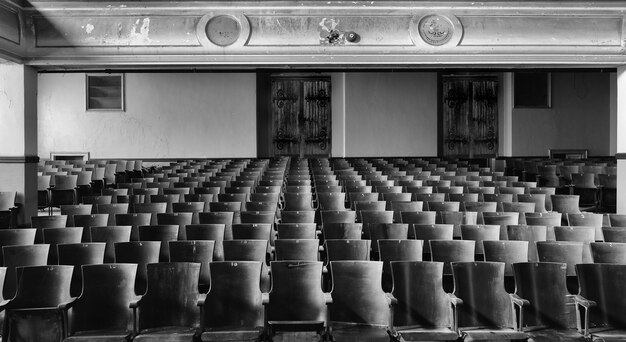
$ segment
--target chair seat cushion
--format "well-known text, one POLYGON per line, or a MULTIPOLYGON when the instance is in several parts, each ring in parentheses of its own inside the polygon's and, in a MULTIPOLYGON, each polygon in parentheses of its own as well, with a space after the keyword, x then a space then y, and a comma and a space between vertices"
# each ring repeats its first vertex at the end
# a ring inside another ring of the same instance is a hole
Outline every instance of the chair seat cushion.
POLYGON ((524 332, 511 329, 503 328, 492 328, 494 329, 486 328, 478 328, 474 329, 470 328, 461 328, 461 333, 464 341, 489 340, 525 340, 528 338, 528 334, 524 332))
POLYGON ((457 333, 453 330, 447 327, 430 327, 422 326, 416 327, 409 326, 405 327, 395 327, 396 331, 407 341, 417 341, 430 340, 434 341, 439 340, 456 340, 458 337, 457 333))
POLYGON ((193 337, 197 332, 197 329, 188 327, 159 327, 161 328, 147 329, 142 331, 135 337, 133 341, 152 341, 157 342, 161 341, 166 342, 185 342, 192 341, 193 337))
POLYGON ((71 336, 65 339, 64 342, 82 341, 97 342, 124 342, 128 341, 131 334, 129 331, 123 330, 114 331, 108 330, 95 330, 93 331, 84 331, 78 332, 71 336))
POLYGON ((541 330, 526 331, 532 340, 536 342, 553 342, 551 341, 560 342, 580 342, 587 341, 582 334, 575 329, 539 329, 541 330))
POLYGON ((375 342, 386 342, 390 340, 387 330, 387 326, 361 324, 341 323, 333 322, 331 325, 331 335, 334 340, 338 342, 343 341, 358 342, 362 341, 375 342))
POLYGON ((259 341, 262 334, 262 327, 257 328, 233 327, 234 328, 214 329, 203 332, 201 336, 201 340, 206 342, 221 341, 229 342, 238 341, 259 341))

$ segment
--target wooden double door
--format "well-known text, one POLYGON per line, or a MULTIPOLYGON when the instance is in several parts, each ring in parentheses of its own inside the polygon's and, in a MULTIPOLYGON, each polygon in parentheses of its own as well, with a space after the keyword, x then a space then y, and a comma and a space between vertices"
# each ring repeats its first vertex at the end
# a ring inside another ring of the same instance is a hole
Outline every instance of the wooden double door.
POLYGON ((442 155, 453 157, 466 157, 495 156, 498 151, 498 83, 496 77, 442 76, 442 118, 443 122, 441 135, 443 144, 442 155))
POLYGON ((330 157, 331 147, 331 82, 329 77, 297 77, 271 76, 271 101, 270 108, 271 118, 272 156, 278 156, 285 155, 306 157, 323 156, 330 157))

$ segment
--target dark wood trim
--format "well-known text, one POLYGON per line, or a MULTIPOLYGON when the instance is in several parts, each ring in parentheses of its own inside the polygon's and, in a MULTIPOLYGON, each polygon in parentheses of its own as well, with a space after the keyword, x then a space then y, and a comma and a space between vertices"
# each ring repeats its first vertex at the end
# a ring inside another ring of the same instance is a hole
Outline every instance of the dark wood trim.
POLYGON ((33 156, 0 156, 0 164, 23 164, 38 163, 40 159, 37 155, 33 156))
POLYGON ((443 109, 442 105, 443 99, 443 91, 442 87, 443 81, 443 75, 440 71, 437 74, 437 156, 443 156, 444 152, 444 148, 443 115, 443 109))
POLYGON ((271 84, 269 72, 260 71, 256 73, 257 105, 256 111, 257 143, 257 158, 266 158, 270 157, 271 149, 271 121, 270 112, 271 84))
POLYGON ((616 155, 615 153, 615 158, 618 160, 622 160, 626 159, 626 153, 617 153, 616 155))

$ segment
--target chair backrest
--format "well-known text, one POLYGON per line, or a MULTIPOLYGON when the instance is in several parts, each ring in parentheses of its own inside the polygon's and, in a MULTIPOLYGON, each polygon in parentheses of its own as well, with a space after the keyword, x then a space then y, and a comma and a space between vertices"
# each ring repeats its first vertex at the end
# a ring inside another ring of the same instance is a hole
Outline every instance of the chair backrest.
POLYGON ((68 215, 55 215, 51 216, 31 216, 31 226, 37 228, 61 228, 67 226, 68 215))
POLYGON ((275 241, 275 259, 278 261, 286 260, 299 261, 319 261, 319 240, 315 239, 279 239, 275 241))
POLYGON ((306 211, 313 210, 312 203, 313 198, 312 197, 312 193, 308 192, 287 192, 283 194, 284 198, 284 210, 291 211, 306 211))
POLYGON ((178 240, 186 240, 186 233, 185 226, 192 224, 193 214, 192 212, 179 212, 175 213, 157 213, 157 225, 176 225, 179 227, 178 232, 178 240))
POLYGON ((394 285, 392 293, 398 302, 394 312, 394 326, 403 326, 450 327, 452 322, 449 299, 443 288, 442 281, 444 262, 416 261, 391 261, 391 267, 394 285))
POLYGON ((623 285, 626 281, 626 265, 620 264, 610 264, 591 263, 576 265, 576 272, 578 279, 580 290, 579 294, 586 299, 596 303, 593 309, 589 311, 589 327, 610 326, 622 328, 626 325, 626 302, 624 296, 617 295, 623 291, 623 285))
POLYGON ((43 242, 50 245, 50 250, 48 258, 48 265, 55 265, 59 264, 58 259, 57 245, 62 244, 75 243, 79 243, 82 241, 83 231, 84 228, 80 227, 67 227, 63 228, 45 228, 41 230, 42 232, 43 242))
POLYGON ((207 328, 258 327, 263 327, 263 314, 262 293, 259 286, 261 274, 261 262, 255 261, 224 261, 222 262, 211 262, 210 267, 211 284, 210 290, 207 294, 204 308, 204 324, 207 328))
POLYGON ((475 254, 484 255, 483 242, 485 240, 489 241, 500 240, 500 226, 496 225, 461 225, 461 235, 463 240, 470 240, 475 241, 475 254))
POLYGON ((505 276, 513 276, 512 264, 520 262, 529 262, 528 251, 528 241, 512 241, 483 241, 484 255, 484 260, 487 261, 501 262, 505 263, 505 276))
POLYGON ((395 223, 374 223, 369 225, 370 235, 370 239, 372 242, 372 249, 376 256, 378 252, 378 245, 377 241, 383 239, 401 239, 406 240, 408 235, 409 224, 395 223))
POLYGON ((527 203, 534 203, 535 205, 535 212, 547 212, 546 205, 546 194, 518 194, 517 196, 518 202, 527 203))
POLYGON ((225 228, 225 224, 193 224, 186 226, 186 235, 188 240, 210 240, 214 242, 213 253, 213 261, 224 261, 224 250, 223 245, 225 228))
POLYGON ((327 239, 325 242, 325 248, 327 259, 327 261, 344 260, 370 260, 370 255, 371 241, 369 240, 334 239, 327 239))
POLYGON ((459 211, 461 202, 447 201, 429 201, 431 202, 427 202, 428 210, 431 211, 435 212, 448 211, 459 211))
POLYGON ((280 214, 281 218, 280 221, 284 223, 312 223, 316 222, 316 211, 289 211, 283 210, 280 214))
POLYGON ((602 230, 605 242, 626 242, 626 227, 620 227, 622 226, 618 227, 602 227, 602 230))
POLYGON ((108 224, 109 214, 87 214, 85 215, 74 215, 73 220, 74 218, 74 226, 79 227, 83 227, 83 231, 82 240, 84 242, 90 242, 90 232, 89 228, 93 226, 107 226, 108 224))
POLYGON ((69 265, 74 266, 74 272, 72 277, 72 281, 70 289, 70 294, 74 297, 78 297, 82 290, 82 265, 97 264, 102 264, 104 260, 105 243, 69 243, 67 244, 61 244, 57 245, 58 253, 58 260, 60 265, 69 265))
POLYGON ((135 278, 138 266, 134 264, 103 264, 99 265, 83 265, 83 291, 73 306, 73 313, 70 317, 71 336, 80 331, 103 330, 132 331, 132 312, 129 308, 130 302, 136 299, 134 288, 135 278))
POLYGON ((357 239, 357 240, 362 238, 363 224, 361 223, 327 223, 322 225, 322 229, 323 235, 325 239, 357 239))
POLYGON ((450 224, 412 224, 413 235, 415 239, 423 241, 423 249, 424 253, 431 253, 429 241, 432 240, 453 240, 453 231, 454 227, 450 224))
POLYGON ((137 264, 136 273, 136 278, 134 286, 135 291, 138 295, 142 295, 146 292, 147 284, 146 264, 159 262, 159 254, 161 246, 161 241, 131 241, 129 242, 119 242, 114 244, 115 248, 115 259, 117 263, 130 263, 137 264))
MULTIPOLYGON (((437 213, 433 211, 420 211, 418 212, 401 212, 401 222, 407 224, 427 225, 436 223, 436 219, 437 213)), ((409 229, 408 238, 415 238, 414 231, 411 229, 409 229)))
POLYGON ((507 226, 511 225, 515 225, 519 224, 520 213, 516 212, 483 212, 478 216, 482 216, 482 220, 485 225, 500 225, 500 239, 504 240, 508 239, 507 232, 507 226))
POLYGON ((510 298, 504 287, 504 263, 496 262, 452 262, 452 268, 454 283, 454 294, 464 302, 457 314, 459 327, 501 327, 514 328, 515 324, 510 298))
POLYGON ((317 237, 316 229, 317 225, 314 223, 282 223, 277 225, 277 239, 316 239, 317 237))
POLYGON ((201 265, 195 262, 170 262, 168 263, 155 263, 147 265, 148 290, 141 300, 138 312, 138 328, 140 332, 145 329, 164 327, 198 327, 200 322, 200 313, 196 307, 199 294, 198 289, 198 282, 201 265))
POLYGON ((104 258, 104 263, 115 263, 115 248, 114 244, 120 242, 129 242, 132 228, 131 226, 95 226, 90 228, 91 242, 101 242, 105 243, 104 258))
POLYGON ((394 223, 401 223, 402 221, 401 212, 421 212, 424 207, 424 203, 417 201, 391 201, 388 209, 394 211, 394 223))
POLYGON ((594 264, 595 263, 609 263, 626 264, 626 243, 598 242, 591 242, 591 251, 594 264))
MULTIPOLYGON (((469 224, 474 225, 478 223, 478 212, 469 212, 447 211, 436 212, 435 223, 440 224, 453 224, 453 238, 461 238, 461 233, 460 226, 463 224, 469 224)), ((409 234, 412 233, 410 229, 409 234)))
POLYGON ((429 240, 432 261, 437 261, 444 262, 444 275, 452 273, 451 268, 451 262, 467 262, 475 260, 475 242, 470 240, 429 240))
POLYGON ((528 300, 531 305, 524 307, 524 323, 528 326, 545 326, 558 329, 575 328, 575 316, 570 302, 568 289, 566 283, 566 277, 567 265, 563 263, 547 262, 522 262, 513 264, 513 268, 516 282, 516 289, 515 293, 522 298, 528 300))
POLYGON ((13 191, 1 191, 0 194, 0 211, 7 211, 14 207, 16 202, 17 192, 13 191))
POLYGON ((575 265, 583 263, 583 242, 561 241, 536 241, 538 257, 540 262, 558 262, 567 264, 567 276, 576 276, 575 265))
POLYGON ((268 267, 266 263, 266 259, 268 250, 268 240, 226 240, 223 242, 224 246, 224 261, 257 261, 262 263, 260 287, 263 292, 269 291, 270 285, 270 279, 268 271, 268 267))
POLYGON ((131 230, 130 241, 139 241, 139 234, 138 227, 151 224, 153 214, 149 213, 130 213, 126 214, 115 214, 115 221, 116 225, 125 226, 131 226, 131 230))
POLYGON ((374 261, 331 261, 333 284, 331 295, 334 301, 330 308, 330 322, 342 322, 362 324, 384 326, 389 323, 390 315, 389 305, 385 294, 381 286, 383 263, 374 261))
POLYGON ((322 210, 320 212, 321 222, 323 225, 329 223, 356 223, 356 212, 348 210, 336 211, 332 211, 322 210))
POLYGON ((562 214, 573 213, 580 213, 579 203, 580 197, 579 195, 551 195, 551 199, 553 208, 553 211, 558 212, 562 214))
POLYGON ((111 226, 116 224, 116 215, 121 214, 125 214, 129 213, 129 203, 111 203, 107 204, 96 204, 95 209, 96 213, 101 214, 109 214, 108 220, 106 224, 111 226))
POLYGON ((547 226, 513 225, 507 227, 507 231, 509 240, 528 241, 528 259, 533 262, 538 261, 537 251, 535 242, 540 241, 546 241, 547 237, 547 226))
POLYGON ((195 280, 198 284, 198 288, 202 293, 206 293, 210 285, 210 276, 209 263, 213 261, 214 248, 215 242, 206 240, 188 240, 186 241, 169 241, 170 261, 173 262, 188 262, 199 263, 201 267, 200 268, 199 279, 195 280))
POLYGON ((626 214, 608 214, 609 222, 611 227, 626 227, 626 214))
POLYGON ((71 300, 70 291, 70 283, 74 267, 63 265, 43 265, 41 266, 26 266, 17 268, 17 277, 18 281, 16 295, 9 303, 7 308, 13 309, 55 307, 62 303, 66 303, 71 300))
POLYGON ((71 227, 76 226, 74 222, 74 215, 88 215, 92 214, 93 210, 93 205, 89 204, 79 204, 77 205, 61 205, 60 208, 61 215, 67 215, 67 226, 71 227))
POLYGON ((273 321, 326 321, 326 307, 324 294, 322 290, 322 262, 314 261, 272 261, 271 266, 272 287, 269 293, 269 302, 266 319, 273 321))
MULTIPOLYGON (((0 251, 3 246, 24 245, 33 245, 35 242, 35 238, 37 233, 37 229, 27 229, 0 229, 0 251)), ((3 258, 0 254, 0 265, 4 265, 3 258)))
POLYGON ((46 244, 36 244, 34 245, 9 245, 2 246, 4 265, 7 269, 3 290, 3 298, 13 298, 16 292, 17 277, 16 276, 16 268, 22 266, 42 266, 47 264, 48 257, 49 253, 50 245, 46 244))
POLYGON ((67 190, 74 189, 77 187, 77 183, 78 177, 77 175, 54 175, 54 189, 57 190, 67 190))
POLYGON ((379 260, 383 262, 382 288, 386 292, 391 292, 393 288, 393 284, 391 270, 390 262, 397 261, 422 261, 422 247, 423 241, 417 240, 383 239, 385 240, 378 240, 379 260))
POLYGON ((581 213, 577 214, 571 213, 567 213, 566 216, 567 221, 570 226, 589 226, 595 228, 595 241, 603 241, 604 239, 602 232, 603 220, 604 214, 586 213, 581 213))
POLYGON ((179 226, 175 225, 150 225, 148 226, 139 226, 139 241, 158 241, 162 242, 160 248, 159 257, 159 261, 164 262, 169 262, 169 248, 168 241, 176 241, 178 237, 179 226))
POLYGON ((346 194, 342 192, 317 192, 317 199, 320 210, 346 210, 345 206, 346 194))

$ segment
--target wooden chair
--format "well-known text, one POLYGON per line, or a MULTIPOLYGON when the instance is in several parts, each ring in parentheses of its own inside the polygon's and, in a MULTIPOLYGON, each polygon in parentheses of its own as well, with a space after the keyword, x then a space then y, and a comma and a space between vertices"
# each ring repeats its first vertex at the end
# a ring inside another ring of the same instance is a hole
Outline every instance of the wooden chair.
POLYGON ((67 226, 72 227, 76 226, 74 220, 74 215, 88 215, 92 214, 93 210, 93 205, 89 204, 78 204, 76 205, 61 205, 60 208, 61 215, 67 215, 67 226))
POLYGON ((199 335, 200 317, 200 311, 197 306, 199 296, 198 283, 201 265, 193 262, 170 262, 168 263, 147 264, 148 289, 145 295, 131 305, 136 326, 134 326, 134 341, 147 341, 172 340, 173 336, 178 340, 192 340, 194 336, 199 335))
POLYGON ((204 300, 200 299, 199 304, 203 313, 201 323, 202 341, 221 341, 229 339, 252 341, 261 340, 264 326, 263 295, 259 286, 261 274, 261 262, 253 261, 223 261, 221 262, 212 262, 210 265, 211 287, 204 300))
POLYGON ((544 226, 514 225, 512 225, 507 227, 508 236, 510 241, 524 241, 528 242, 528 261, 534 262, 538 261, 538 257, 537 253, 536 242, 541 241, 546 241, 546 232, 547 228, 544 226))
POLYGON ((224 250, 223 246, 225 226, 224 224, 193 224, 186 226, 186 236, 188 240, 210 240, 214 242, 212 261, 224 261, 224 250))
POLYGON ((556 262, 565 263, 567 266, 566 278, 568 290, 572 293, 578 293, 578 281, 576 277, 576 272, 575 265, 583 263, 583 255, 584 243, 576 241, 541 241, 536 242, 538 255, 540 262, 556 262))
POLYGON ((61 205, 74 205, 78 203, 77 190, 77 183, 78 175, 54 175, 54 187, 50 188, 50 214, 52 214, 52 207, 59 207, 59 209, 61 205))
POLYGON ((451 265, 452 262, 467 262, 475 260, 475 242, 470 240, 430 240, 431 261, 444 262, 443 277, 443 289, 447 292, 452 292, 454 288, 451 265))
POLYGON ((331 292, 332 300, 330 307, 330 327, 334 339, 338 341, 389 341, 388 331, 393 333, 393 307, 397 301, 393 296, 384 292, 381 286, 383 263, 372 261, 332 261, 332 267, 333 287, 331 292))
POLYGON ((391 261, 391 268, 394 286, 392 293, 398 302, 394 314, 394 328, 400 334, 401 338, 407 341, 438 340, 455 340, 459 337, 455 329, 456 323, 450 309, 452 298, 444 291, 442 286, 443 262, 413 261, 391 261))
POLYGON ((74 270, 70 290, 70 295, 73 297, 78 297, 82 291, 82 266, 92 264, 102 264, 104 260, 105 243, 70 243, 68 244, 60 244, 57 246, 58 252, 58 259, 59 265, 67 265, 74 266, 74 270))
POLYGON ((574 297, 577 305, 578 330, 587 340, 600 341, 610 340, 617 341, 626 339, 626 316, 626 303, 621 295, 624 291, 623 285, 626 281, 626 265, 620 264, 598 264, 594 263, 576 265, 576 272, 578 276, 580 287, 579 295, 574 297))
MULTIPOLYGON (((133 206, 133 213, 147 213, 152 214, 150 224, 156 224, 157 220, 157 213, 166 213, 168 210, 168 202, 152 202, 150 203, 135 203, 133 206)), ((119 224, 126 225, 125 223, 121 223, 116 220, 116 224, 121 225, 119 224)), ((131 239, 132 241, 132 236, 131 239)))
POLYGON ((328 311, 327 306, 332 303, 332 298, 322 291, 322 263, 307 261, 272 261, 271 266, 272 287, 266 303, 265 317, 266 332, 270 339, 278 332, 283 331, 309 331, 314 332, 323 337, 328 336, 328 311))
POLYGON ((199 214, 199 220, 200 224, 224 224, 224 240, 233 240, 233 235, 232 226, 234 222, 234 212, 203 212, 199 214))
POLYGON ((602 227, 602 230, 605 242, 626 242, 626 227, 620 227, 622 226, 618 227, 602 227))
POLYGON ((593 242, 590 244, 592 257, 594 263, 609 263, 626 264, 626 243, 597 242, 593 242))
POLYGON ((515 290, 515 283, 512 266, 514 263, 525 262, 529 262, 528 252, 529 248, 528 247, 529 243, 526 241, 503 241, 492 240, 488 241, 483 241, 484 257, 485 261, 501 262, 505 263, 504 282, 505 288, 509 293, 513 293, 515 290))
POLYGON ((228 240, 224 242, 224 261, 254 261, 262 263, 260 279, 260 284, 259 284, 261 291, 266 292, 270 291, 270 278, 267 264, 266 263, 266 259, 268 252, 268 240, 228 240))
POLYGON ((390 263, 394 261, 422 261, 422 245, 423 241, 419 240, 393 239, 378 239, 379 260, 383 262, 382 287, 384 292, 391 292, 393 288, 393 281, 390 263))
POLYGON ((317 233, 316 229, 317 227, 315 223, 281 223, 277 225, 277 239, 317 239, 317 233))
POLYGON ((327 223, 356 223, 356 212, 351 210, 333 211, 322 210, 320 212, 321 224, 323 225, 327 223))
MULTIPOLYGON (((436 221, 436 217, 437 213, 433 211, 420 211, 418 212, 401 212, 401 223, 412 225, 433 225, 436 221)), ((415 233, 414 229, 409 229, 408 236, 409 239, 415 239, 415 233)))
POLYGON ((411 201, 392 201, 390 204, 390 208, 394 213, 394 223, 402 223, 402 219, 401 214, 403 212, 421 212, 423 209, 423 202, 411 201))
POLYGON ((626 214, 613 214, 609 213, 608 215, 610 227, 626 227, 626 214))
POLYGON ((453 306, 458 319, 457 325, 461 338, 476 340, 526 340, 529 336, 520 329, 524 326, 523 316, 516 317, 515 310, 511 310, 512 306, 521 309, 524 305, 528 305, 528 301, 519 299, 507 293, 504 287, 504 263, 496 262, 452 262, 452 268, 454 283, 454 295, 462 301, 453 306))
POLYGON ((494 225, 461 225, 461 232, 462 240, 468 240, 475 241, 475 250, 476 260, 484 260, 484 256, 483 241, 496 241, 500 239, 500 226, 494 225))
MULTIPOLYGON (((453 224, 453 238, 461 239, 461 230, 460 228, 462 224, 468 224, 473 225, 477 224, 478 218, 478 212, 470 212, 448 211, 442 211, 436 213, 435 222, 437 224, 453 224)), ((411 233, 411 231, 408 232, 411 233)))
POLYGON ((525 213, 525 220, 527 225, 540 226, 546 226, 546 235, 548 241, 555 241, 554 230, 554 226, 560 226, 562 223, 562 214, 557 212, 539 213, 530 213, 525 213))
POLYGON ((97 341, 105 338, 109 341, 125 341, 133 334, 133 317, 131 307, 138 299, 134 291, 135 276, 137 271, 137 265, 131 264, 104 264, 100 265, 83 265, 83 291, 79 298, 69 304, 60 307, 66 326, 69 327, 68 333, 69 337, 66 341, 97 341), (72 308, 72 315, 67 311, 72 308))
POLYGON ((214 241, 202 240, 186 241, 169 241, 170 259, 170 263, 179 262, 200 263, 200 268, 199 279, 196 280, 200 293, 207 293, 211 284, 210 277, 209 263, 213 261, 212 259, 214 251, 214 241))
POLYGON ((43 243, 51 245, 48 257, 48 265, 58 265, 59 261, 57 249, 57 245, 62 244, 75 243, 79 243, 82 241, 83 231, 84 228, 80 227, 66 227, 62 228, 46 228, 42 229, 43 243))
POLYGON ((95 226, 108 226, 108 220, 109 214, 87 214, 85 215, 74 215, 73 220, 74 218, 74 225, 77 227, 82 227, 83 229, 82 242, 90 242, 90 227, 95 226))
POLYGON ((146 291, 147 287, 147 271, 146 264, 155 263, 159 262, 159 257, 161 245, 161 241, 131 241, 129 242, 119 242, 114 244, 115 252, 115 259, 117 263, 129 263, 136 264, 136 276, 133 287, 135 292, 139 295, 143 295, 146 291))
POLYGON ((115 224, 119 226, 131 226, 131 230, 130 241, 139 241, 139 233, 138 226, 151 225, 153 214, 151 213, 130 213, 126 214, 115 214, 115 224))
POLYGON ((108 214, 108 220, 106 225, 111 226, 116 225, 116 215, 121 214, 125 214, 129 213, 129 203, 113 203, 109 204, 95 204, 95 212, 98 214, 108 214))
POLYGON ((46 244, 37 244, 35 245, 8 245, 2 246, 2 249, 4 265, 7 269, 2 295, 3 298, 13 298, 15 295, 17 287, 17 268, 24 266, 40 266, 47 265, 50 245, 46 244))
POLYGON ((432 240, 453 240, 453 225, 449 224, 413 224, 412 227, 414 239, 421 240, 423 241, 423 246, 424 260, 431 260, 431 251, 429 241, 432 240))
MULTIPOLYGON (((72 266, 47 265, 49 266, 29 266, 17 268, 18 276, 18 284, 15 297, 11 301, 3 300, 0 304, 0 308, 5 310, 5 324, 2 339, 4 341, 60 341, 65 337, 65 327, 57 307, 65 305, 73 300, 70 296, 70 282, 73 270, 72 266)), ((0 277, 5 276, 6 268, 2 267, 0 271, 0 277)))
POLYGON ((515 274, 516 284, 515 296, 528 301, 529 305, 523 306, 524 325, 523 330, 528 333, 531 339, 539 341, 545 340, 574 341, 584 342, 583 336, 576 331, 576 317, 574 304, 574 296, 569 293, 566 284, 566 275, 567 265, 563 263, 545 262, 521 262, 513 264, 513 270, 515 274))
POLYGON ((275 260, 280 261, 316 261, 320 260, 319 255, 319 240, 315 239, 278 239, 275 243, 275 260))
POLYGON ((507 226, 511 225, 515 225, 519 224, 519 220, 520 214, 516 212, 483 212, 478 216, 482 216, 482 219, 485 225, 500 225, 499 240, 508 240, 507 230, 507 226))
POLYGON ((159 255, 159 262, 168 262, 170 257, 169 250, 169 241, 177 241, 179 226, 175 225, 150 225, 148 226, 139 226, 139 241, 160 241, 161 243, 159 255))
POLYGON ((546 194, 518 194, 517 197, 518 202, 525 203, 534 203, 535 205, 535 212, 537 212, 542 213, 547 212, 546 205, 546 194))
POLYGON ((280 212, 280 222, 285 223, 316 223, 316 212, 312 211, 290 211, 284 210, 280 212))
POLYGON ((90 227, 91 242, 100 242, 105 243, 104 258, 104 263, 115 263, 115 243, 122 242, 130 242, 131 226, 102 226, 98 227, 90 227))
POLYGON ((585 213, 576 214, 566 213, 566 218, 569 226, 587 226, 595 228, 595 241, 603 241, 604 239, 602 232, 603 220, 603 214, 585 213))
POLYGON ((369 224, 370 234, 370 239, 372 242, 372 255, 374 260, 379 260, 378 240, 389 239, 398 239, 405 240, 407 239, 409 226, 408 224, 396 223, 373 223, 369 224))
POLYGON ((157 225, 178 225, 178 240, 186 240, 186 231, 185 227, 192 224, 194 214, 191 212, 179 212, 175 213, 157 213, 157 225))
POLYGON ((527 224, 526 219, 526 213, 535 213, 535 203, 525 202, 506 202, 502 204, 503 212, 515 212, 519 213, 519 224, 527 224))
MULTIPOLYGON (((25 245, 33 245, 35 242, 36 236, 38 229, 30 229, 27 228, 23 229, 0 229, 0 251, 4 246, 25 245)), ((4 265, 4 260, 0 252, 0 265, 4 265)))

